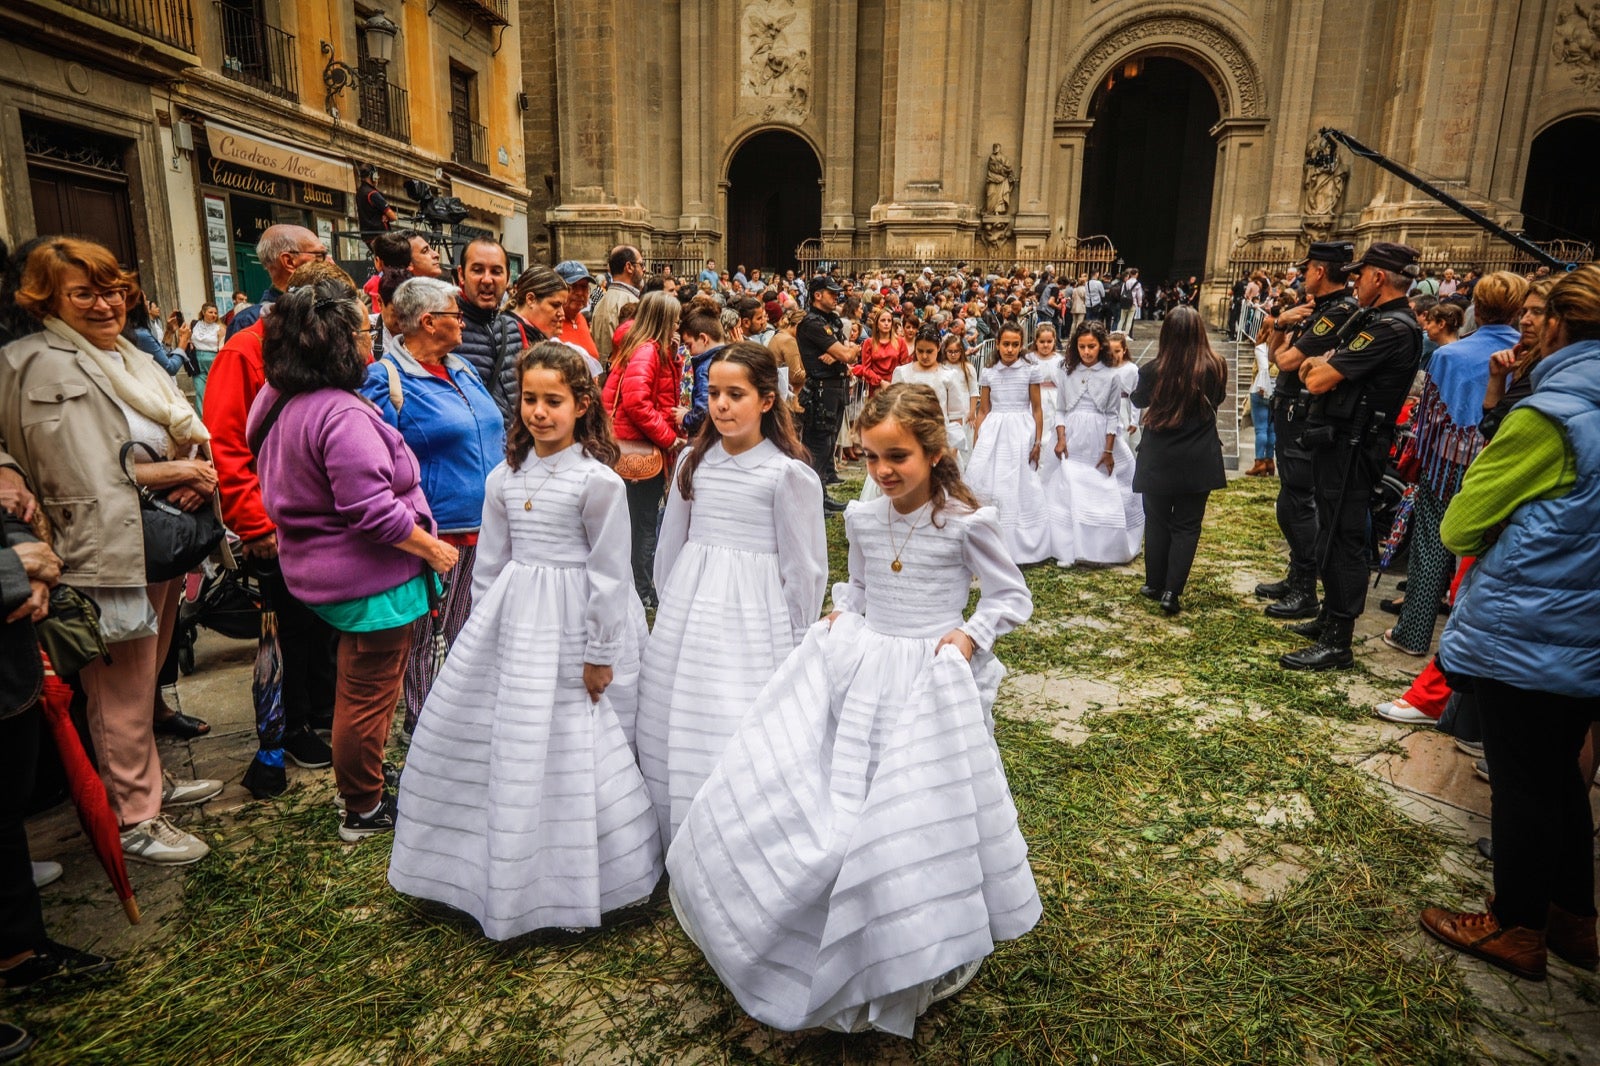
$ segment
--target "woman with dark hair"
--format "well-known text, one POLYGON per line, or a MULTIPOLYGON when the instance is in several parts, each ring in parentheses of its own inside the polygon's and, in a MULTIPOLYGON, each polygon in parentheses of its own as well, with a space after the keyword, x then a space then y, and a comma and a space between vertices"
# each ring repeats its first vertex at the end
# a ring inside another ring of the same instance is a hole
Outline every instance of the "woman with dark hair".
POLYGON ((1224 487, 1226 480, 1215 416, 1224 399, 1227 374, 1226 363, 1212 350, 1200 314, 1190 307, 1175 307, 1162 321, 1157 358, 1141 367, 1131 403, 1145 410, 1132 490, 1141 494, 1146 524, 1145 553, 1146 580, 1140 594, 1159 602, 1164 613, 1176 616, 1197 548, 1209 492, 1224 487))
MULTIPOLYGON (((525 269, 514 281, 508 292, 507 313, 496 318, 490 329, 495 355, 495 368, 486 384, 509 425, 516 420, 519 401, 517 367, 521 353, 542 341, 559 337, 564 322, 569 285, 566 280, 551 267, 536 263, 525 269)), ((591 372, 598 376, 600 369, 599 361, 584 353, 591 372)))
POLYGON ((140 296, 128 301, 126 312, 126 324, 122 334, 137 347, 148 354, 170 375, 174 376, 187 365, 183 349, 188 345, 191 335, 190 327, 180 324, 175 339, 179 342, 174 346, 166 344, 163 338, 164 334, 156 329, 151 317, 147 301, 140 296))
POLYGON ((383 754, 412 638, 412 623, 428 612, 432 575, 448 573, 458 562, 458 549, 433 535, 434 522, 422 491, 420 465, 403 438, 357 390, 363 384, 371 354, 371 327, 353 286, 330 280, 289 290, 266 317, 262 351, 266 382, 251 411, 246 435, 256 454, 265 507, 276 528, 279 565, 289 590, 339 633, 333 739, 335 780, 345 813, 339 836, 349 843, 394 827, 395 805, 385 786, 383 754))

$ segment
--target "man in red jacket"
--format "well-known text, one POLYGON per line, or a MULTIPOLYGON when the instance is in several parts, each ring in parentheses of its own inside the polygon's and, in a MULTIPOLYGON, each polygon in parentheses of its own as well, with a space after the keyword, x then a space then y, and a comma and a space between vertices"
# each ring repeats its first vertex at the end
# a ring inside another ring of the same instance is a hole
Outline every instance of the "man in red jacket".
MULTIPOLYGON (((207 384, 202 417, 210 430, 225 523, 240 540, 244 563, 260 582, 267 608, 276 612, 282 673, 281 708, 268 701, 259 701, 256 709, 259 750, 242 781, 257 799, 276 796, 286 789, 284 754, 304 768, 331 766, 332 750, 314 729, 331 728, 336 674, 335 661, 336 631, 289 592, 277 564, 276 528, 265 511, 253 453, 246 439, 246 421, 255 398, 266 382, 262 358, 263 321, 258 321, 228 339, 216 357, 207 384)), ((281 292, 338 267, 318 262, 271 281, 281 292)))

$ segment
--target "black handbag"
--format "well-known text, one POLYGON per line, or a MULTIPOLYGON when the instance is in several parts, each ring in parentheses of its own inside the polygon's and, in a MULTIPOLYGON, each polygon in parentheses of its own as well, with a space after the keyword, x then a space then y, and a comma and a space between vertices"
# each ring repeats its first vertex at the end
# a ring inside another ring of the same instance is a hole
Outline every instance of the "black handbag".
POLYGON ((139 493, 143 531, 146 580, 152 583, 169 580, 186 574, 214 551, 224 537, 224 527, 213 506, 208 504, 193 512, 185 511, 135 481, 127 467, 128 454, 135 447, 141 448, 157 461, 161 458, 144 442, 130 441, 122 446, 118 461, 139 493))

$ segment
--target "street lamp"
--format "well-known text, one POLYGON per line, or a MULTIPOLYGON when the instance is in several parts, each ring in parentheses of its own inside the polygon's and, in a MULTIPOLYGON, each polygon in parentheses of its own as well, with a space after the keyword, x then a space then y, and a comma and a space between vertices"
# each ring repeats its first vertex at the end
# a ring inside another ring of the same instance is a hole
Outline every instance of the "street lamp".
MULTIPOLYGON (((363 36, 367 58, 381 71, 392 59, 395 38, 398 34, 398 26, 381 12, 358 23, 358 30, 363 36)), ((359 87, 363 76, 361 71, 334 57, 334 47, 324 39, 320 44, 321 54, 329 57, 323 72, 323 79, 326 90, 325 108, 337 119, 338 115, 334 102, 347 87, 359 87)))

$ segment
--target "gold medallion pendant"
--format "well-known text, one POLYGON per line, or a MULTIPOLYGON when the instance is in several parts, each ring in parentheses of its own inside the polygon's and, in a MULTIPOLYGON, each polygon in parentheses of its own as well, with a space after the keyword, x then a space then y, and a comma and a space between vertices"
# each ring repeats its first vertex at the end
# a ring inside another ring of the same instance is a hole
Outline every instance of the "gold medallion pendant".
POLYGON ((902 564, 899 559, 894 559, 891 564, 891 571, 898 573, 903 569, 902 564))

